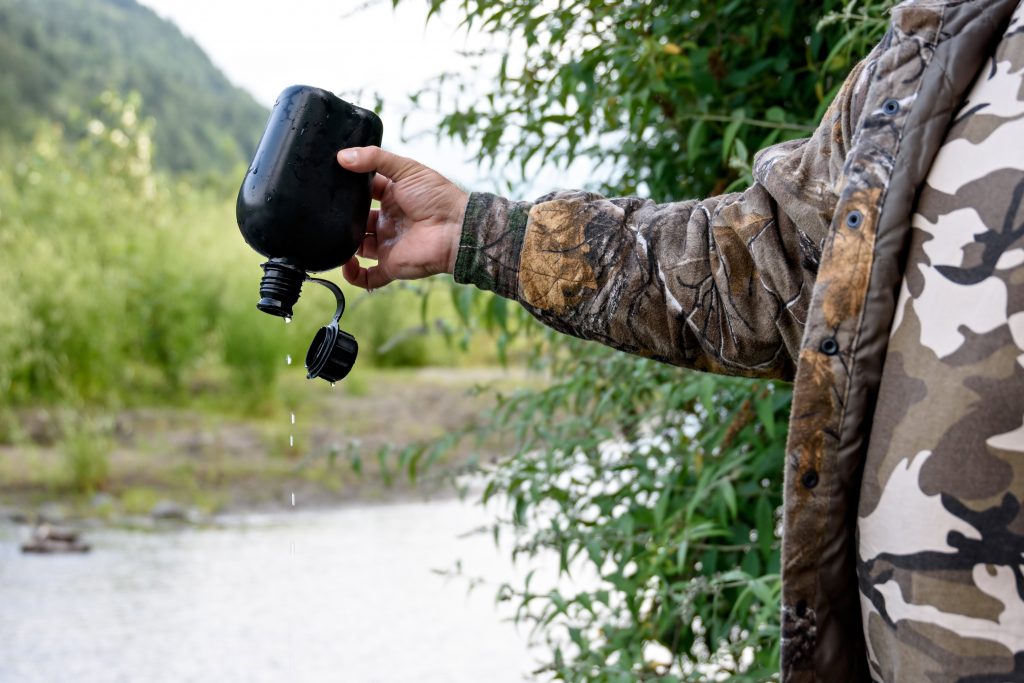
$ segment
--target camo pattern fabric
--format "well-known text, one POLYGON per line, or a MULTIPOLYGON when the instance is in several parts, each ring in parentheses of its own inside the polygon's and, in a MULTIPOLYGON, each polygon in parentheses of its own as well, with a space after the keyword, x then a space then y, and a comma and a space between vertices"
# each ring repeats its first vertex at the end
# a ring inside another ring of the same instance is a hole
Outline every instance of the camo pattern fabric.
POLYGON ((517 301, 545 324, 568 334, 683 367, 751 377, 792 378, 822 244, 832 218, 838 182, 859 107, 857 67, 812 138, 780 144, 762 151, 754 163, 755 184, 745 191, 702 200, 661 204, 638 198, 606 198, 584 191, 558 191, 531 202, 513 202, 484 192, 470 195, 454 277, 458 283, 471 283, 517 301))
MULTIPOLYGON (((858 590, 865 578, 887 598, 898 585, 908 605, 912 566, 890 570, 896 545, 863 556, 875 563, 858 574, 856 528, 862 472, 871 436, 875 464, 897 430, 884 427, 892 418, 948 400, 965 412, 962 440, 984 424, 996 391, 1011 399, 1007 371, 997 379, 975 354, 962 366, 956 353, 935 366, 959 383, 947 398, 935 377, 920 378, 923 353, 903 348, 912 395, 890 390, 884 410, 876 405, 916 195, 941 147, 952 115, 967 95, 982 63, 993 51, 1018 0, 907 0, 893 9, 890 29, 877 48, 852 72, 813 136, 764 149, 755 160, 754 185, 745 191, 702 200, 659 204, 636 198, 607 199, 588 192, 558 192, 534 202, 513 202, 486 194, 470 195, 455 272, 456 279, 519 301, 541 321, 561 331, 676 365, 728 374, 796 379, 786 459, 782 556, 781 678, 784 683, 919 680, 890 664, 898 657, 893 616, 875 605, 867 631, 872 643, 870 671, 858 590)), ((1006 301, 1013 301, 1024 270, 1010 270, 1015 256, 1000 257, 1012 228, 994 229, 955 266, 976 276, 985 268, 1006 274, 1006 301)), ((1014 427, 996 419, 977 471, 955 476, 958 487, 997 476, 1004 486, 1020 486, 1024 467, 994 454, 1020 425, 1020 410, 1014 427), (998 476, 983 468, 998 460, 1011 469, 998 476)), ((953 198, 918 213, 935 223, 958 200, 980 216, 1000 212, 988 191, 1002 191, 986 177, 965 190, 942 189, 953 198)), ((960 312, 965 340, 994 330, 973 303, 960 312)), ((988 487, 948 489, 972 510, 988 514, 988 487)), ((924 471, 964 465, 958 445, 933 450, 924 471)), ((918 653, 946 645, 927 625, 904 632, 918 653)), ((894 534, 905 527, 898 503, 877 518, 865 507, 864 516, 894 534)), ((936 434, 953 423, 898 418, 895 424, 936 434)), ((866 475, 881 488, 902 465, 877 464, 883 471, 866 475)), ((1002 522, 991 542, 1007 546, 1013 522, 1002 522)), ((925 495, 936 496, 953 469, 942 469, 937 489, 921 487, 925 495)), ((981 127, 1010 119, 977 111, 981 127)), ((908 270, 909 291, 921 293, 922 276, 908 270)), ((1004 140, 986 158, 1022 148, 1004 140)), ((944 677, 958 670, 949 656, 941 660, 944 677)), ((936 272, 952 279, 952 263, 937 263, 936 272)), ((898 329, 913 324, 914 316, 903 309, 898 329)), ((985 136, 972 130, 964 140, 976 145, 985 136)), ((979 296, 992 287, 984 276, 976 285, 979 296)), ((897 449, 893 458, 917 457, 897 449)), ((961 681, 1014 680, 996 679, 961 677, 961 681)))
POLYGON ((872 676, 878 680, 965 683, 1024 681, 1024 336, 1024 8, 1017 7, 1004 36, 972 88, 931 167, 912 219, 911 245, 884 369, 862 484, 858 518, 858 566, 863 619, 872 676))

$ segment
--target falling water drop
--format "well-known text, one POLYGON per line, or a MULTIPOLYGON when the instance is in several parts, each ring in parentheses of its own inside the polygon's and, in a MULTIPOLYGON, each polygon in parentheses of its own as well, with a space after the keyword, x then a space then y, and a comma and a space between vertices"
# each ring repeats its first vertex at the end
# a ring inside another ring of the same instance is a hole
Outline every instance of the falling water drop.
POLYGON ((292 322, 292 318, 290 317, 286 317, 284 318, 285 324, 289 324, 292 322))
POLYGON ((331 388, 333 388, 335 385, 335 383, 333 382, 330 383, 331 388))
POLYGON ((293 413, 291 413, 291 424, 294 425, 295 423, 295 414, 293 413))
POLYGON ((293 447, 294 445, 294 436, 292 435, 290 435, 289 439, 289 443, 290 447, 293 447))
POLYGON ((296 504, 296 499, 294 491, 292 492, 291 493, 291 505, 294 507, 296 504))
POLYGON ((286 363, 287 365, 291 365, 292 363, 292 358, 290 354, 289 353, 286 357, 286 363))

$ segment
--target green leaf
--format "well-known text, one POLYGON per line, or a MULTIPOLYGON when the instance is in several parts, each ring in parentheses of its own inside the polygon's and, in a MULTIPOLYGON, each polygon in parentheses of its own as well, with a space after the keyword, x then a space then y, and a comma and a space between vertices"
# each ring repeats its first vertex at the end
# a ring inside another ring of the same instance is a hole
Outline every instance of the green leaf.
POLYGON ((763 554, 767 556, 770 552, 774 539, 774 512, 767 496, 759 496, 755 509, 756 527, 758 535, 758 544, 763 554))
POLYGON ((752 550, 748 550, 743 555, 743 559, 741 563, 741 567, 748 575, 756 577, 761 573, 762 566, 758 552, 752 550))
POLYGON ((461 321, 465 325, 469 325, 472 317, 472 308, 475 297, 475 293, 472 288, 466 287, 456 287, 452 289, 452 295, 453 303, 461 321))
POLYGON ((729 160, 733 148, 733 144, 744 122, 745 114, 744 110, 740 109, 736 109, 731 114, 730 121, 725 130, 723 135, 722 150, 722 162, 729 160))
POLYGON ((691 126, 687 137, 686 150, 687 158, 692 166, 697 159, 702 158, 702 153, 706 138, 707 125, 703 119, 699 119, 691 126))
POLYGON ((737 516, 738 507, 735 488, 729 479, 722 479, 719 483, 718 487, 720 491, 729 513, 731 519, 737 516))
POLYGON ((678 545, 676 556, 676 569, 678 572, 682 572, 686 570, 686 564, 689 547, 688 541, 684 540, 678 545))
POLYGON ((758 417, 769 439, 774 439, 776 435, 776 427, 774 415, 774 407, 771 395, 756 399, 755 404, 758 417))

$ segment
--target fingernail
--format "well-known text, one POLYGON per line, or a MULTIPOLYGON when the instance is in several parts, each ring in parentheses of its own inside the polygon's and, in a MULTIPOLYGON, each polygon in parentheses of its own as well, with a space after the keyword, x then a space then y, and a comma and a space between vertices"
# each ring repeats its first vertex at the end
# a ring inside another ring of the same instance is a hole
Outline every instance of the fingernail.
POLYGON ((356 162, 358 157, 358 152, 354 149, 344 149, 339 154, 341 160, 346 163, 351 164, 356 162))

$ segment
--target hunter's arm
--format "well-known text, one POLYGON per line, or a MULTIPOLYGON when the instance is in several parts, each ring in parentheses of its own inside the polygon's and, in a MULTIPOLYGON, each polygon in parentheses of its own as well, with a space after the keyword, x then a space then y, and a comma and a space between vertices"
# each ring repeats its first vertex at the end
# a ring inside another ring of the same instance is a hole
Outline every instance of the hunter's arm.
POLYGON ((701 200, 660 204, 637 198, 610 199, 582 191, 555 192, 532 203, 510 201, 479 192, 470 196, 455 268, 455 278, 520 302, 538 319, 559 331, 673 364, 727 374, 791 378, 823 242, 840 188, 836 187, 857 114, 862 67, 853 71, 812 137, 780 144, 759 152, 754 165, 755 183, 744 191, 701 200))

